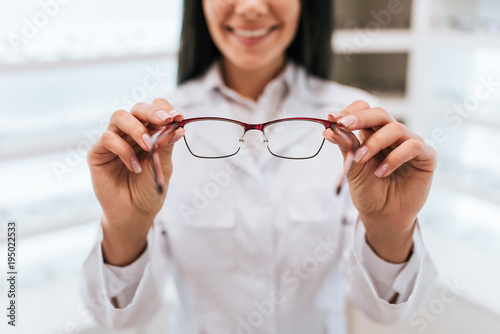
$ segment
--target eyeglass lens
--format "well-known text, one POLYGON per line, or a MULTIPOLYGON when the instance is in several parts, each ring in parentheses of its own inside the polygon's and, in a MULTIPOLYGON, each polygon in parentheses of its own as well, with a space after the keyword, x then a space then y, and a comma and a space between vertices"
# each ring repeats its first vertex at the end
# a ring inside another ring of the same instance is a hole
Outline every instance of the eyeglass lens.
MULTIPOLYGON (((313 157, 318 153, 322 146, 324 141, 322 133, 325 129, 324 125, 318 122, 301 120, 290 120, 268 124, 263 130, 269 151, 273 154, 280 157, 294 159, 304 159, 313 157)), ((199 157, 211 158, 215 158, 233 155, 237 153, 242 143, 245 131, 244 127, 237 123, 219 120, 201 120, 188 123, 184 125, 185 133, 184 138, 189 149, 192 154, 199 157)))

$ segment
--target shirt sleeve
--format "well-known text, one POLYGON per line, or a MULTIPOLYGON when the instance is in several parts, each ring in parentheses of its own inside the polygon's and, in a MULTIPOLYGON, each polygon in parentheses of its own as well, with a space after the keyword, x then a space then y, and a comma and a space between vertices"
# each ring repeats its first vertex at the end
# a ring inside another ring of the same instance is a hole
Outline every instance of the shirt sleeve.
POLYGON ((104 263, 101 245, 103 237, 102 226, 99 226, 95 243, 84 263, 81 291, 85 304, 89 312, 99 324, 105 327, 114 328, 123 328, 146 325, 163 305, 163 296, 169 271, 170 258, 168 254, 168 236, 162 228, 157 218, 148 232, 146 248, 137 260, 125 267, 118 267, 104 263))
POLYGON ((103 268, 104 282, 107 293, 111 298, 111 301, 114 306, 118 308, 123 308, 127 305, 129 305, 139 284, 141 278, 143 277, 145 268, 149 261, 149 249, 147 245, 141 256, 128 266, 120 267, 104 263, 103 268))
POLYGON ((355 227, 354 236, 354 247, 357 257, 369 275, 375 288, 378 297, 392 303, 399 303, 407 301, 413 284, 419 270, 418 259, 422 257, 422 251, 423 245, 417 221, 413 237, 414 243, 412 253, 408 261, 402 263, 396 264, 388 262, 380 258, 373 250, 367 242, 365 235, 366 231, 362 222, 358 221, 355 227))
POLYGON ((347 293, 352 302, 368 316, 378 322, 393 323, 405 321, 426 301, 437 278, 437 271, 429 255, 426 250, 421 237, 418 221, 414 233, 414 247, 412 255, 407 262, 400 264, 390 264, 380 258, 366 245, 364 224, 358 219, 355 223, 345 225, 348 230, 346 234, 347 242, 342 258, 341 269, 347 281, 346 287, 347 293))

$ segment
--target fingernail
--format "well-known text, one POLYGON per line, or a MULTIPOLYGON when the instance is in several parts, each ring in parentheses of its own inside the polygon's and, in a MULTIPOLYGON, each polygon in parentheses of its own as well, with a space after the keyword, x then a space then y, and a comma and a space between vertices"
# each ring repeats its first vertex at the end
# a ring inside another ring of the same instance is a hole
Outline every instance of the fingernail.
POLYGON ((378 177, 382 177, 385 174, 389 167, 387 163, 384 163, 378 167, 374 174, 378 177))
POLYGON ((339 123, 345 127, 347 127, 351 125, 356 121, 356 117, 353 115, 349 115, 340 119, 337 123, 339 123))
POLYGON ((151 149, 152 141, 152 139, 150 135, 145 133, 142 136, 143 141, 148 148, 151 149))
POLYGON ((173 118, 169 113, 163 110, 160 110, 156 112, 156 116, 161 120, 164 121, 168 119, 169 118, 173 118))
POLYGON ((340 118, 342 118, 344 116, 341 112, 335 111, 337 112, 333 112, 329 114, 335 119, 340 118))
POLYGON ((353 160, 356 162, 358 162, 365 157, 368 151, 367 147, 363 146, 362 146, 358 148, 354 155, 353 160))
POLYGON ((139 162, 136 157, 135 157, 131 159, 131 165, 135 173, 140 173, 142 170, 141 166, 139 162))
POLYGON ((170 111, 170 115, 173 117, 180 115, 182 114, 178 111, 174 109, 175 110, 170 111))

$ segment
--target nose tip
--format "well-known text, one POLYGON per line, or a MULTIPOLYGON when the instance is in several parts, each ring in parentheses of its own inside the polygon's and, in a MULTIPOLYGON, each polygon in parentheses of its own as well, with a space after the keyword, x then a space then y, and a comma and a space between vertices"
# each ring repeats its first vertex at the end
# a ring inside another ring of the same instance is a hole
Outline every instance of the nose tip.
POLYGON ((235 13, 244 17, 245 18, 251 18, 260 17, 266 14, 267 10, 268 10, 266 2, 262 0, 240 0, 242 1, 237 1, 235 9, 235 13))

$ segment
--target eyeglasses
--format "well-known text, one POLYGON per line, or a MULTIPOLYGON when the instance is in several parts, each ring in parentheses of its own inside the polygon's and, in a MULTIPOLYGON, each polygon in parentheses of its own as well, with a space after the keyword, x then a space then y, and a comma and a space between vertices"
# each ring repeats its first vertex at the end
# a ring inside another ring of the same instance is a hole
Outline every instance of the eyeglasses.
MULTIPOLYGON (((246 133, 251 130, 257 130, 262 132, 262 140, 269 152, 275 157, 296 160, 310 159, 316 157, 323 146, 325 139, 322 134, 326 129, 330 128, 345 139, 350 147, 348 155, 344 161, 344 172, 338 182, 336 192, 339 193, 347 170, 349 170, 353 154, 353 141, 342 127, 336 123, 321 119, 301 117, 280 119, 260 124, 250 124, 230 119, 214 117, 201 117, 182 120, 184 121, 172 124, 171 132, 180 127, 186 129, 183 138, 190 153, 197 158, 212 159, 226 158, 236 155, 244 144, 246 133)), ((163 174, 158 151, 157 139, 166 129, 155 135, 151 150, 151 161, 159 193, 163 192, 163 174)))

